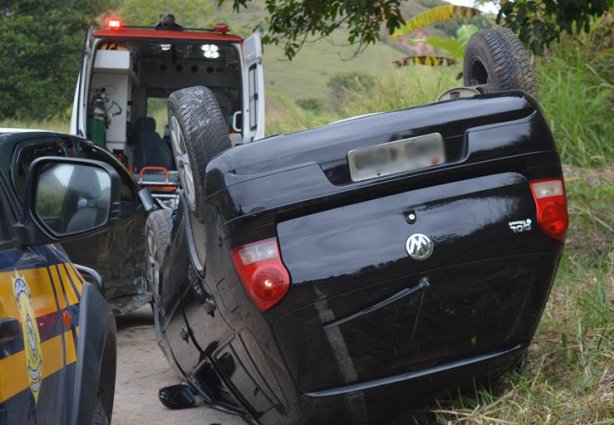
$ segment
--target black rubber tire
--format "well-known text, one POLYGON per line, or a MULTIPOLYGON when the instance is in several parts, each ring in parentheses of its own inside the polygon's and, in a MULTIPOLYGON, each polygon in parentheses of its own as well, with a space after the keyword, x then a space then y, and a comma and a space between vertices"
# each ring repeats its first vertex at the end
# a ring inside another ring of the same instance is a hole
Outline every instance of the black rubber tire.
POLYGON ((517 37, 512 31, 506 28, 497 27, 496 28, 484 29, 477 32, 469 39, 465 52, 463 73, 465 86, 473 86, 486 83, 485 92, 497 92, 511 90, 521 90, 532 96, 537 97, 536 85, 532 66, 526 51, 517 37))
POLYGON ((147 278, 149 287, 154 297, 159 285, 159 271, 163 260, 166 249, 170 242, 170 238, 172 227, 172 211, 167 209, 161 209, 153 212, 148 216, 145 227, 147 243, 147 278))
POLYGON ((179 172, 181 183, 190 210, 200 222, 204 222, 205 176, 207 165, 214 157, 231 147, 231 142, 228 132, 228 127, 215 96, 206 86, 196 86, 173 92, 169 97, 169 106, 168 113, 173 152, 179 172), (189 184, 187 173, 188 166, 192 176, 193 184, 189 184))
POLYGON ((105 413, 102 403, 98 398, 94 407, 94 409, 92 421, 92 425, 109 425, 109 421, 108 418, 105 413))

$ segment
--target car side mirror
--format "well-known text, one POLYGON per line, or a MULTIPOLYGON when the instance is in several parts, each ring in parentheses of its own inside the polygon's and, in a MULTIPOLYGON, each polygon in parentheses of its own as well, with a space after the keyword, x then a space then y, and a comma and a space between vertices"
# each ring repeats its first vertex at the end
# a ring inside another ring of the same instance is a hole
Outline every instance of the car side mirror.
POLYGON ((41 157, 31 164, 27 179, 24 200, 24 215, 22 225, 29 230, 30 244, 51 242, 81 237, 97 231, 107 226, 112 219, 119 217, 121 200, 120 189, 120 177, 113 167, 103 162, 84 159, 52 157, 41 157))

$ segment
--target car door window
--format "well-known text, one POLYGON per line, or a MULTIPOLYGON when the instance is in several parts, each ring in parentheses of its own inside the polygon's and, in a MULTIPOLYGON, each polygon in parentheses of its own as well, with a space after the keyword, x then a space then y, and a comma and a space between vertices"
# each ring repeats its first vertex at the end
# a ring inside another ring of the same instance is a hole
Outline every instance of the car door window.
POLYGON ((60 156, 64 157, 69 155, 69 147, 66 140, 56 137, 42 137, 19 143, 12 164, 12 178, 14 186, 18 196, 22 199, 25 188, 27 175, 30 165, 35 159, 46 156, 60 156))
POLYGON ((119 162, 111 154, 94 144, 80 142, 79 156, 88 159, 105 162, 114 167, 120 176, 121 180, 121 197, 122 201, 131 202, 136 202, 138 197, 135 185, 130 176, 119 162))
MULTIPOLYGON (((10 242, 10 238, 8 230, 8 225, 7 220, 4 209, 1 205, 0 208, 0 250, 1 250, 3 246, 10 242)), ((1 186, 0 190, 2 190, 1 186)))
POLYGON ((1 206, 0 209, 0 248, 5 242, 9 241, 8 228, 4 210, 1 206))

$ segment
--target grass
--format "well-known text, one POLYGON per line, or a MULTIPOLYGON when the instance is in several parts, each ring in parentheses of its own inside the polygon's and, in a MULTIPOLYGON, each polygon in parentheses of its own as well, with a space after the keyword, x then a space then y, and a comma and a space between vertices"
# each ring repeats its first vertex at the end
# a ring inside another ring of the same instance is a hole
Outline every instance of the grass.
MULTIPOLYGON (((328 38, 315 41, 316 37, 311 37, 299 53, 292 61, 288 61, 283 54, 282 46, 268 45, 263 48, 264 77, 267 90, 276 92, 293 100, 316 97, 324 98, 328 95, 327 81, 338 72, 361 72, 376 76, 386 75, 394 68, 392 63, 405 55, 381 41, 370 46, 358 56, 354 55, 356 48, 347 44, 347 30, 339 29, 328 38)), ((265 17, 265 1, 255 0, 250 2, 248 7, 239 13, 231 12, 230 2, 226 2, 222 7, 216 10, 216 21, 228 22, 231 30, 248 37, 265 17)), ((405 16, 411 16, 429 7, 441 4, 441 0, 404 1, 402 11, 405 16)))
POLYGON ((63 132, 68 132, 70 125, 70 119, 65 119, 55 118, 57 119, 45 120, 26 120, 4 119, 0 119, 0 128, 26 128, 47 130, 63 132))
POLYGON ((608 82, 599 74, 591 63, 587 46, 579 46, 570 49, 568 44, 565 51, 561 45, 555 49, 555 55, 539 61, 536 67, 539 97, 548 117, 562 156, 566 162, 586 167, 604 165, 614 160, 614 144, 611 137, 614 132, 614 86, 608 82))
POLYGON ((526 367, 519 373, 510 373, 490 389, 477 389, 473 395, 459 396, 453 403, 432 408, 428 422, 446 424, 614 424, 614 209, 614 168, 588 172, 577 168, 567 168, 567 185, 570 215, 570 227, 567 246, 549 300, 533 342, 530 347, 526 367))
POLYGON ((293 61, 286 60, 280 46, 265 46, 263 60, 266 89, 281 93, 294 100, 313 97, 325 98, 328 94, 327 83, 331 77, 342 70, 346 72, 358 71, 375 76, 387 75, 393 68, 392 62, 401 58, 403 54, 383 43, 378 43, 367 48, 363 53, 352 59, 354 48, 342 45, 347 42, 343 30, 333 33, 331 40, 307 44, 293 61))

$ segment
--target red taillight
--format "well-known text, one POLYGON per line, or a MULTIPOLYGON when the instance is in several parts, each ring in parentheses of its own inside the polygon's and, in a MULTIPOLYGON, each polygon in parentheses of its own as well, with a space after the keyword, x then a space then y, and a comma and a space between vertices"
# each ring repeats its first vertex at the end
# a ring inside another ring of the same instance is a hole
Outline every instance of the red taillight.
POLYGON ((104 26, 108 29, 120 29, 124 26, 123 21, 116 17, 107 17, 104 22, 104 26))
POLYGON ((544 233, 551 237, 560 241, 564 242, 565 238, 565 234, 568 226, 568 214, 566 204, 566 196, 562 179, 544 179, 530 182, 531 191, 536 205, 537 222, 544 233))
POLYGON ((261 311, 266 311, 281 301, 288 291, 290 284, 290 276, 282 262, 276 238, 272 238, 232 249, 232 259, 241 281, 245 289, 252 300, 261 311))

